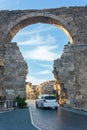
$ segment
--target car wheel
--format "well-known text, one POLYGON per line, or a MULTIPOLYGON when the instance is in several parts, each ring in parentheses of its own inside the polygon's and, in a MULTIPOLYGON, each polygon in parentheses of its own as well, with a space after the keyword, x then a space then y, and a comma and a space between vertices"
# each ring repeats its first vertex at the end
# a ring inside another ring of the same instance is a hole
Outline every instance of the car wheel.
POLYGON ((58 108, 59 107, 55 107, 56 111, 58 108))
POLYGON ((38 109, 38 105, 36 101, 36 106, 38 109))

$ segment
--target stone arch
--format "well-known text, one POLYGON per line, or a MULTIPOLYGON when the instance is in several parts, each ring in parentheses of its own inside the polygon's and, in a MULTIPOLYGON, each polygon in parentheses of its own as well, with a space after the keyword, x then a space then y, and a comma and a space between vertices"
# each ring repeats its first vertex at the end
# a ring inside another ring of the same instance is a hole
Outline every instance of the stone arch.
POLYGON ((0 19, 1 17, 0 24, 0 42, 3 43, 9 43, 14 35, 21 29, 25 26, 26 26, 33 23, 41 22, 45 23, 52 24, 60 28, 64 31, 66 35, 68 35, 70 42, 76 44, 83 44, 87 43, 87 16, 86 11, 87 13, 87 8, 86 6, 84 7, 65 7, 52 9, 34 10, 21 10, 7 11, 9 10, 0 11, 0 19))
POLYGON ((45 23, 50 24, 54 26, 55 26, 60 29, 65 33, 69 40, 70 44, 73 44, 74 42, 70 32, 68 28, 66 28, 68 27, 64 25, 62 20, 56 18, 55 15, 50 14, 46 14, 40 13, 38 16, 37 13, 32 13, 34 14, 28 14, 24 16, 24 14, 22 17, 18 17, 13 23, 9 23, 9 29, 4 41, 9 44, 14 36, 15 36, 18 31, 26 26, 37 23, 45 23))
POLYGON ((74 42, 74 41, 68 28, 63 23, 61 19, 61 21, 56 18, 55 15, 49 14, 44 14, 42 13, 38 15, 36 13, 32 13, 34 14, 31 14, 20 17, 17 19, 16 20, 13 24, 9 25, 10 27, 8 32, 5 38, 5 42, 8 42, 9 43, 19 30, 25 27, 26 26, 37 23, 45 23, 50 24, 54 26, 55 26, 60 29, 65 33, 68 38, 70 43, 73 44, 74 42))
MULTIPOLYGON (((54 66, 58 71, 59 75, 57 75, 61 82, 62 84, 64 81, 64 85, 66 85, 67 91, 69 96, 72 100, 75 95, 75 100, 76 106, 74 103, 73 105, 82 109, 83 109, 87 110, 87 84, 87 12, 87 6, 83 7, 67 7, 51 9, 37 10, 18 10, 10 11, 6 10, 0 11, 0 78, 0 87, 4 88, 5 84, 8 89, 9 85, 8 87, 6 83, 8 83, 9 77, 10 76, 6 75, 4 75, 10 71, 8 69, 10 64, 8 62, 10 58, 10 56, 8 60, 8 56, 7 53, 13 53, 13 52, 17 46, 14 43, 14 47, 12 44, 8 44, 6 43, 10 43, 12 39, 19 30, 26 26, 30 24, 38 23, 38 22, 51 24, 56 26, 63 30, 65 33, 69 38, 71 44, 74 44, 65 46, 64 50, 64 54, 62 55, 61 59, 54 62, 54 66), (62 70, 61 68, 59 73, 59 66, 60 68, 62 64, 62 70), (5 73, 5 70, 6 67, 8 67, 6 71, 5 73), (68 78, 68 86, 67 84, 67 80, 68 78), (12 50, 10 51, 8 51, 10 49, 12 50), (73 78, 73 82, 72 84, 72 80, 73 78), (6 53, 6 48, 7 50, 7 51, 6 53), (5 65, 8 64, 8 66, 5 65), (13 47, 13 51, 12 48, 12 47, 13 47), (7 57, 7 62, 6 60, 7 57), (67 72, 67 77, 66 75, 67 72), (67 79, 65 80, 66 77, 67 79)), ((14 84, 12 80, 12 85, 14 84)), ((21 91, 22 91, 20 87, 19 89, 21 91)), ((16 87, 18 86, 14 86, 14 88, 16 87)), ((14 56, 14 54, 13 55, 12 59, 14 56)), ((11 54, 9 55, 12 56, 11 54)), ((19 65, 19 60, 18 63, 19 65)))

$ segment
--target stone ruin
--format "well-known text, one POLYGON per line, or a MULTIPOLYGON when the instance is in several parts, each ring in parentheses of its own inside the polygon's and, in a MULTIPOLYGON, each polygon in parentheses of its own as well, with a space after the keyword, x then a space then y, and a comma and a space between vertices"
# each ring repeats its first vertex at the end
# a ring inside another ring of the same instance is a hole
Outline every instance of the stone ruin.
POLYGON ((5 95, 7 99, 14 99, 16 96, 21 95, 19 96, 24 97, 25 95, 25 82, 27 71, 27 64, 24 59, 17 45, 17 43, 8 43, 10 44, 5 44, 5 48, 4 63, 4 71, 3 76, 4 74, 3 78, 4 82, 3 83, 3 95, 5 95))
POLYGON ((27 65, 22 56, 16 44, 11 43, 11 42, 13 38, 19 30, 28 25, 36 23, 45 23, 53 25, 59 28, 68 36, 70 44, 68 44, 64 47, 64 51, 60 59, 55 60, 54 63, 54 68, 53 72, 56 80, 60 85, 61 89, 61 93, 63 90, 68 100, 68 104, 74 105, 72 106, 74 107, 78 107, 82 109, 87 110, 87 57, 87 6, 83 6, 85 7, 67 7, 50 9, 38 10, 14 10, 10 11, 6 10, 1 10, 0 13, 0 96, 4 95, 8 98, 12 98, 19 94, 22 96, 24 95, 25 77, 26 79, 27 69, 27 65))
MULTIPOLYGON (((53 73, 56 80, 58 81, 56 85, 56 89, 58 92, 58 87, 59 85, 61 89, 60 96, 64 101, 64 97, 66 100, 67 98, 65 106, 71 107, 78 108, 82 109, 87 110, 87 67, 87 58, 86 60, 87 52, 87 46, 85 45, 72 45, 68 44, 64 46, 64 48, 63 53, 60 58, 55 60, 54 63, 54 68, 53 73)), ((60 89, 59 90, 60 92, 60 89)))

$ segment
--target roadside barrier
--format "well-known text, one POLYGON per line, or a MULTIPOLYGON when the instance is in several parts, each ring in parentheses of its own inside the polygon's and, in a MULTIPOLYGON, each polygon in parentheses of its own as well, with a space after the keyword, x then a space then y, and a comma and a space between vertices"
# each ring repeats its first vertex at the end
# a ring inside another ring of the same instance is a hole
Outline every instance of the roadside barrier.
POLYGON ((0 111, 11 110, 16 108, 17 106, 17 102, 16 102, 12 100, 2 100, 4 101, 0 101, 0 111))

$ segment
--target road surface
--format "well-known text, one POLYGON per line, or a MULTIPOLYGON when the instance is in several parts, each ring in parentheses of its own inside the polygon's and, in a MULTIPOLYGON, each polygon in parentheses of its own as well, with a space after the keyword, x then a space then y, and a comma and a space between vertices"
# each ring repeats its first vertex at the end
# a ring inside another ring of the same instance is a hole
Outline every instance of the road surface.
POLYGON ((30 110, 30 114, 34 124, 41 130, 87 130, 87 115, 84 114, 84 115, 81 113, 72 112, 59 107, 58 110, 52 109, 44 109, 44 110, 40 108, 36 108, 35 103, 34 101, 29 101, 28 104, 30 110))

